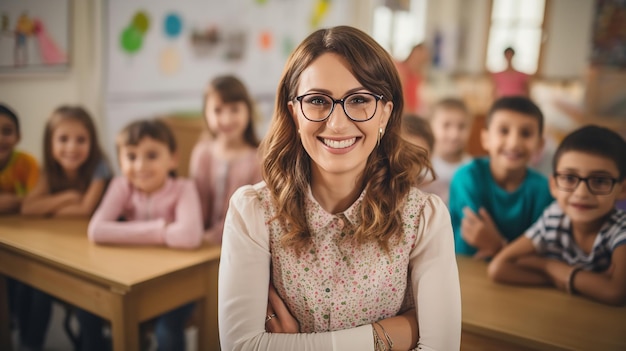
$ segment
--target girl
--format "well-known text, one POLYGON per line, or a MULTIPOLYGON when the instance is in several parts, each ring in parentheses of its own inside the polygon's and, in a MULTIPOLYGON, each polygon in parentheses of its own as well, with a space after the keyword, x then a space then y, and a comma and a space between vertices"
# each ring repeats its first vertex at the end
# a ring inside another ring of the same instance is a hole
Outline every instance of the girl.
POLYGON ((91 117, 82 107, 62 106, 55 110, 46 125, 44 133, 44 162, 43 173, 34 189, 24 200, 22 206, 22 214, 28 215, 88 217, 92 214, 100 200, 112 173, 99 144, 95 126, 91 117))
POLYGON ((205 231, 204 238, 209 242, 215 244, 221 244, 224 221, 229 199, 236 189, 243 185, 256 183, 261 180, 260 165, 257 156, 257 149, 259 142, 255 135, 253 120, 255 119, 253 101, 243 83, 233 76, 221 76, 214 79, 209 86, 204 98, 204 114, 208 129, 208 136, 197 143, 193 150, 190 162, 190 173, 196 184, 201 198, 202 210, 205 231))
MULTIPOLYGON (((99 144, 94 123, 87 111, 78 106, 61 106, 54 111, 46 124, 44 131, 44 160, 43 171, 33 190, 24 198, 21 209, 22 214, 59 217, 66 216, 88 218, 93 212, 100 200, 112 173, 99 144)), ((37 350, 42 348, 51 315, 52 297, 27 285, 19 285, 16 291, 21 342, 24 348, 37 350)))
MULTIPOLYGON (((176 144, 172 131, 160 120, 140 120, 132 123, 122 130, 117 139, 117 148, 122 176, 114 179, 101 204, 89 223, 88 230, 89 239, 99 244, 144 245, 162 245, 173 248, 190 249, 198 247, 201 243, 203 231, 199 197, 193 181, 175 177, 176 159, 176 144), (121 217, 125 221, 118 221, 121 217)), ((155 330, 159 350, 185 350, 184 326, 193 309, 193 304, 189 304, 167 313, 157 318, 155 330)), ((81 326, 81 350, 101 350, 103 343, 102 327, 103 320, 85 311, 79 311, 78 315, 81 326)))
POLYGON ((407 350, 417 347, 421 350, 458 350, 460 346, 461 324, 460 290, 450 218, 444 203, 438 197, 423 193, 412 185, 424 169, 431 169, 426 151, 401 139, 402 86, 391 57, 376 41, 360 30, 345 26, 315 31, 301 43, 290 56, 278 87, 274 116, 269 132, 262 144, 264 183, 242 187, 232 196, 225 226, 219 271, 218 304, 220 342, 223 350, 407 350))

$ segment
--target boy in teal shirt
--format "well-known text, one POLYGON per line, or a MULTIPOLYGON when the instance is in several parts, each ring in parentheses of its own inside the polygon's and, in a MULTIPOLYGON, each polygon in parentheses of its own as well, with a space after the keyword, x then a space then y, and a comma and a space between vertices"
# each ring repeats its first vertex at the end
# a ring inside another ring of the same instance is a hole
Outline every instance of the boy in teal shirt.
POLYGON ((482 146, 490 155, 485 158, 478 158, 460 168, 455 174, 451 182, 449 207, 455 239, 456 254, 471 255, 483 258, 492 257, 508 242, 518 237, 541 215, 543 211, 552 201, 546 177, 527 167, 528 163, 534 154, 540 150, 543 145, 543 115, 539 108, 527 97, 503 97, 493 104, 487 116, 486 127, 481 133, 482 146))

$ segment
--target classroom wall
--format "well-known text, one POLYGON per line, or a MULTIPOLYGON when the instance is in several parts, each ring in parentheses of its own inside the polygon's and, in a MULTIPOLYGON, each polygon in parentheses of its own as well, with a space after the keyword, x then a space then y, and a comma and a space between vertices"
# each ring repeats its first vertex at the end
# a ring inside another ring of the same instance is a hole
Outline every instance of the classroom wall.
POLYGON ((544 50, 541 64, 542 76, 547 78, 564 79, 581 77, 586 71, 591 50, 592 28, 595 9, 593 0, 549 0, 548 15, 546 26, 547 36, 545 37, 547 44, 544 50))
POLYGON ((82 104, 91 112, 99 125, 101 124, 100 113, 100 97, 101 65, 100 36, 101 20, 100 11, 101 1, 93 0, 70 0, 72 13, 72 32, 70 54, 70 72, 46 75, 36 74, 25 76, 0 77, 0 101, 8 104, 17 112, 22 124, 22 139, 18 147, 33 154, 41 160, 42 150, 41 143, 45 121, 56 107, 63 103, 72 104, 82 104))

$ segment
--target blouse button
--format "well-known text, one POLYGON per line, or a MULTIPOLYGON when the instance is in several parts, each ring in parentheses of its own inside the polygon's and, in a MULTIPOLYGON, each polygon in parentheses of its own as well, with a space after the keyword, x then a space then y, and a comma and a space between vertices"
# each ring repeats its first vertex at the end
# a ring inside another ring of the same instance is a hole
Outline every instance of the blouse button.
POLYGON ((340 230, 342 230, 343 229, 345 224, 343 219, 339 218, 337 218, 337 225, 340 230))

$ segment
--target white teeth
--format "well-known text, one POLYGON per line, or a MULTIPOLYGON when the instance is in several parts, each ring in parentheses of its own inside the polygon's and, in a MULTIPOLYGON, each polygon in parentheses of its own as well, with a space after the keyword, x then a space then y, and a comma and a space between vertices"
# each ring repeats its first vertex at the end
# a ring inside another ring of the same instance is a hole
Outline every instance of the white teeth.
POLYGON ((356 137, 350 139, 338 141, 337 140, 323 139, 324 144, 328 146, 329 147, 337 149, 346 148, 352 146, 356 141, 356 137))

